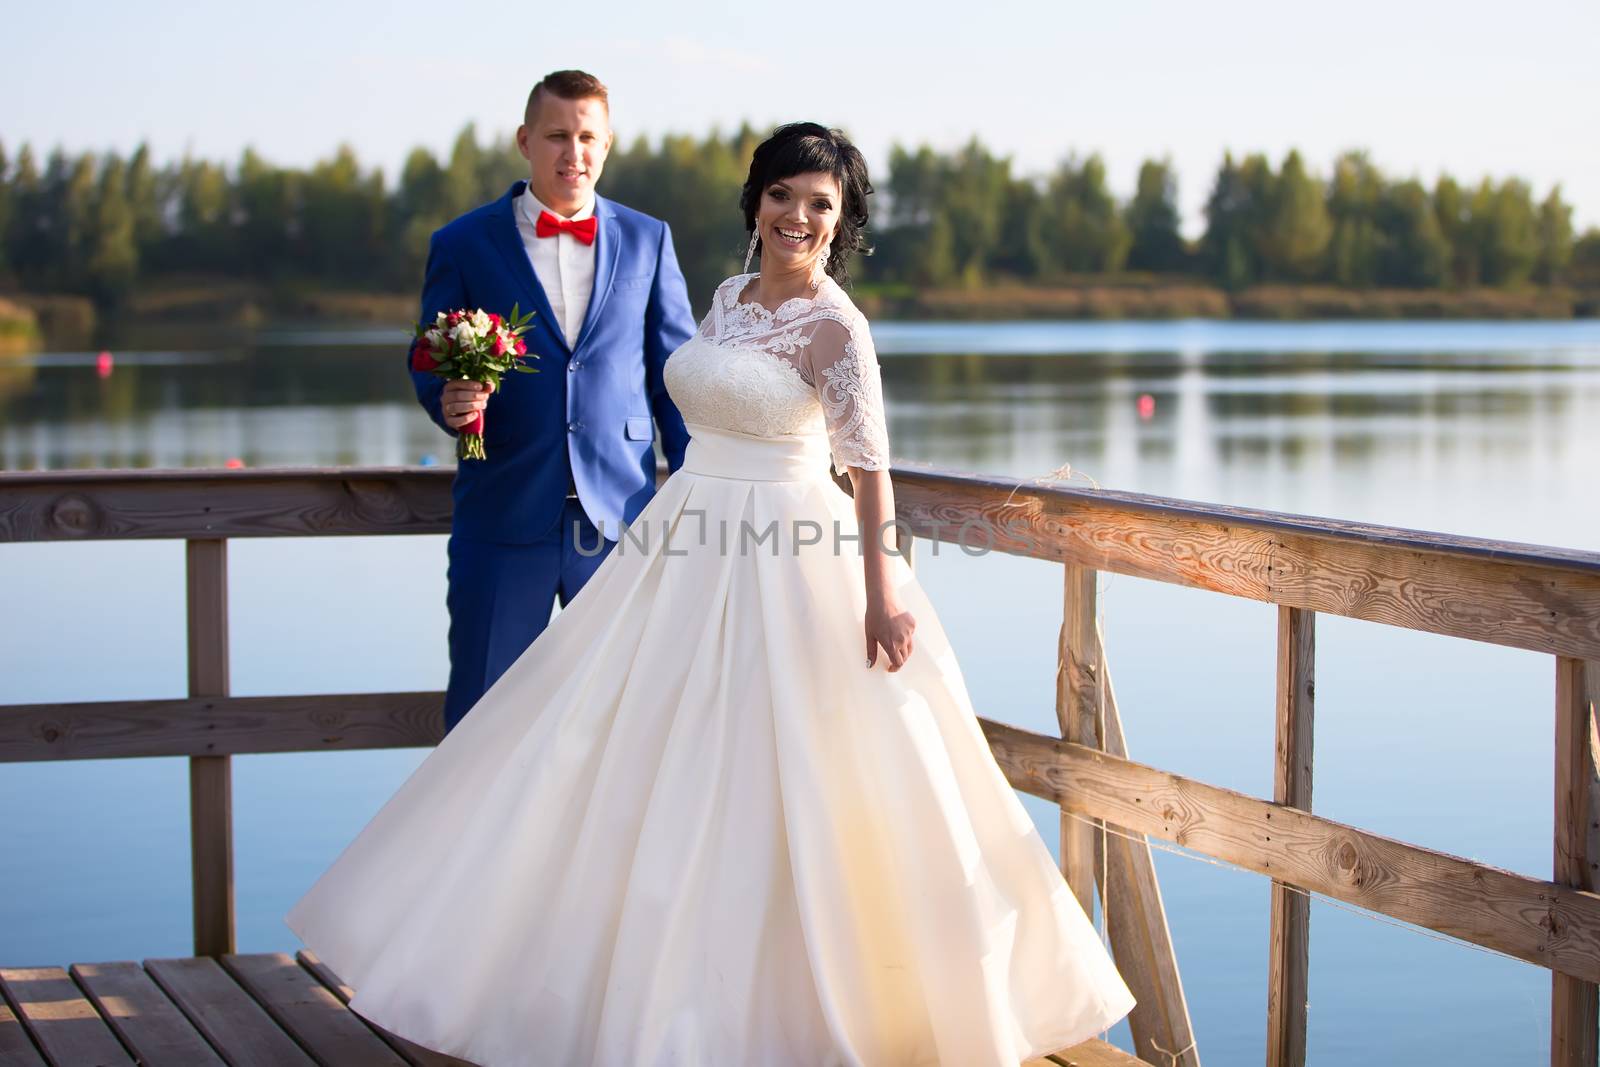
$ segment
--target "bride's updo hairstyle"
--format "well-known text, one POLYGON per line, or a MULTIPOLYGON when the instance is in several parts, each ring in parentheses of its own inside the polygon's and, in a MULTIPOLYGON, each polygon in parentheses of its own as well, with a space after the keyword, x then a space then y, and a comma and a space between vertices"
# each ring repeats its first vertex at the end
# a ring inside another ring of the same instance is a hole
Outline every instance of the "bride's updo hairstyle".
POLYGON ((754 233, 762 194, 773 182, 805 173, 828 172, 838 181, 842 194, 839 222, 830 246, 826 272, 841 284, 849 276, 845 265, 852 254, 863 249, 868 214, 866 199, 873 191, 863 155, 841 132, 809 121, 783 125, 755 149, 740 201, 748 233, 754 233))

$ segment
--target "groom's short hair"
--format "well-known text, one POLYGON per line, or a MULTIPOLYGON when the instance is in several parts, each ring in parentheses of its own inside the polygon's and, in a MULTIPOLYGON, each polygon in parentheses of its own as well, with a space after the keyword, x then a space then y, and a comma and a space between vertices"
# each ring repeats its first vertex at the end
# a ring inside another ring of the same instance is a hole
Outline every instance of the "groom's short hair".
POLYGON ((530 93, 525 107, 524 124, 531 126, 537 117, 542 93, 547 93, 558 98, 571 101, 597 97, 604 105, 609 114, 609 103, 607 87, 597 78, 586 72, 575 70, 562 70, 547 75, 534 86, 530 93))

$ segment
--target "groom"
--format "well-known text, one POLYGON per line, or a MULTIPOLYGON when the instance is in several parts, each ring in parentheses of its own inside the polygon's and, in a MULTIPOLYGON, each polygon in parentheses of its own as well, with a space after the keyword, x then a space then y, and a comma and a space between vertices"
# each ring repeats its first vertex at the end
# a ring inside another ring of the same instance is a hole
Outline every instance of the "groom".
POLYGON ((626 522, 634 519, 655 492, 654 429, 658 428, 669 466, 680 467, 689 435, 663 384, 663 362, 696 328, 667 224, 594 194, 612 141, 606 86, 587 73, 561 70, 533 87, 516 138, 530 172, 502 197, 443 226, 431 240, 421 305, 423 323, 457 307, 509 314, 514 304, 536 313, 526 338, 537 374, 505 376, 493 401, 478 382, 443 382, 427 373, 411 373, 419 401, 436 423, 452 434, 483 410, 486 460, 461 461, 454 480, 447 595, 451 668, 444 712, 447 732, 544 629, 555 597, 565 606, 600 565, 626 522))

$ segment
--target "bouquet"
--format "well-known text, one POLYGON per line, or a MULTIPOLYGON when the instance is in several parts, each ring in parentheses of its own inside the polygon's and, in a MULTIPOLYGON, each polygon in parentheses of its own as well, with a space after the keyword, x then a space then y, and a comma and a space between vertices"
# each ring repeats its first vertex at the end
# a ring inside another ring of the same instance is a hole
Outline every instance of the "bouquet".
MULTIPOLYGON (((479 309, 470 311, 463 309, 439 313, 432 325, 417 327, 411 354, 411 368, 416 371, 433 374, 446 381, 457 380, 483 382, 495 393, 499 388, 501 375, 509 371, 536 373, 535 369, 521 363, 529 354, 523 337, 534 314, 519 315, 519 308, 514 305, 509 319, 479 309)), ((483 441, 484 412, 478 412, 471 422, 460 428, 457 443, 457 460, 486 459, 483 441)))

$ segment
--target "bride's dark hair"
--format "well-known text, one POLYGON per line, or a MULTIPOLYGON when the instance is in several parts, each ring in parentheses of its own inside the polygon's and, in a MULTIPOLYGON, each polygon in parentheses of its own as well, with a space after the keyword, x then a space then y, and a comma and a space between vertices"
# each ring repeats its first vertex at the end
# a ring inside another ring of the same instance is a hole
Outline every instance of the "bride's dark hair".
POLYGON ((847 262, 852 254, 863 249, 868 213, 865 199, 873 192, 863 155, 840 131, 807 121, 782 125, 755 149, 740 201, 748 233, 753 233, 762 193, 771 183, 803 173, 827 172, 838 181, 842 194, 839 224, 832 240, 826 272, 841 284, 848 278, 847 262))

